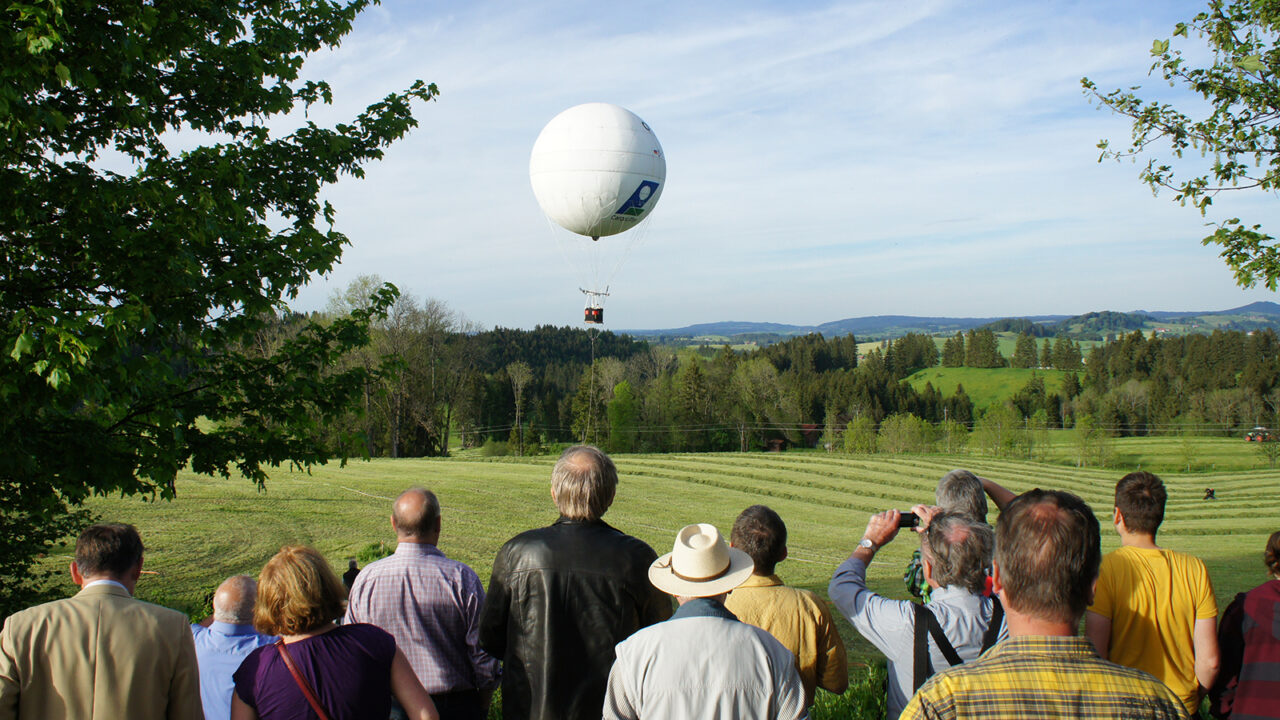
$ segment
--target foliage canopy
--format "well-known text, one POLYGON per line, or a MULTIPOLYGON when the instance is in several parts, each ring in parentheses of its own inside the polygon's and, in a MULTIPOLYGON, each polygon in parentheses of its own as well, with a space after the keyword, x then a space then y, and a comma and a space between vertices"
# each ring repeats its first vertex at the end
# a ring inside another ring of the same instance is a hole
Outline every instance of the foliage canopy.
MULTIPOLYGON (((1275 0, 1209 0, 1207 9, 1187 23, 1177 23, 1172 36, 1187 39, 1192 32, 1204 39, 1213 55, 1207 67, 1196 67, 1167 39, 1153 41, 1151 74, 1157 73, 1172 86, 1183 86, 1203 97, 1208 106, 1199 119, 1165 102, 1143 100, 1131 89, 1102 93, 1088 77, 1081 80, 1086 92, 1106 107, 1133 120, 1132 138, 1127 148, 1114 150, 1106 139, 1099 143, 1103 158, 1119 158, 1148 154, 1157 142, 1167 143, 1174 159, 1181 159, 1190 150, 1212 158, 1209 169, 1178 175, 1173 165, 1152 157, 1140 176, 1154 191, 1171 190, 1177 202, 1194 206, 1205 214, 1219 190, 1253 188, 1269 192, 1280 188, 1280 66, 1280 3, 1275 0)), ((1259 224, 1248 225, 1236 217, 1223 222, 1202 242, 1222 246, 1220 255, 1234 271, 1238 285, 1251 288, 1260 282, 1274 291, 1280 281, 1280 249, 1259 224)))
POLYGON ((410 105, 434 98, 436 87, 419 82, 370 106, 351 122, 326 128, 307 120, 290 133, 277 130, 291 111, 332 100, 328 84, 298 79, 306 55, 338 44, 368 0, 238 0, 233 2, 114 0, 28 0, 5 2, 0 49, 0 257, 0 526, 0 576, 9 591, 25 586, 31 557, 70 528, 66 513, 92 493, 173 495, 175 473, 184 466, 205 474, 238 472, 262 484, 265 466, 320 463, 347 450, 324 441, 319 428, 358 397, 365 370, 331 371, 337 357, 366 341, 368 320, 394 301, 395 288, 382 287, 367 308, 326 326, 294 318, 283 342, 256 343, 310 276, 330 270, 349 240, 332 228, 336 210, 318 197, 322 188, 345 175, 361 177, 361 167, 415 125, 410 105))

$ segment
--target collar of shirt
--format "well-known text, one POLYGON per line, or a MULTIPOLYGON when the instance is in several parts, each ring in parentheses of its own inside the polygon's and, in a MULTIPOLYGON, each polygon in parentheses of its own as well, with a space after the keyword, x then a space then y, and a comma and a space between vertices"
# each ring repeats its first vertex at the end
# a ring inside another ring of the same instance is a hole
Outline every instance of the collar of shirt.
POLYGON ((724 619, 737 621, 738 619, 733 613, 726 609, 722 603, 709 598, 696 598, 685 603, 678 608, 672 616, 672 620, 676 619, 698 617, 716 617, 724 619))
POLYGON ((739 588, 765 587, 780 586, 784 585, 783 581, 775 574, 767 576, 763 576, 752 574, 739 588))
POLYGON ((941 600, 945 600, 953 604, 960 602, 965 598, 972 598, 972 602, 980 602, 984 597, 980 594, 975 594, 970 592, 965 588, 958 586, 947 586, 935 588, 931 591, 930 603, 941 600))
POLYGON ((427 543, 416 543, 399 541, 395 550, 395 555, 438 556, 445 556, 435 545, 427 543))
POLYGON ((91 587, 102 585, 113 585, 128 592, 128 588, 121 583, 117 581, 109 579, 98 579, 87 583, 82 586, 82 589, 87 589, 91 587))
POLYGON ((209 630, 228 636, 244 636, 258 634, 252 624, 235 624, 214 620, 208 627, 209 630))
POLYGON ((1098 657, 1095 648, 1088 639, 1078 636, 1048 636, 1029 635, 1025 636, 1011 636, 993 646, 983 658, 1007 654, 1044 654, 1065 655, 1079 657, 1098 657))
POLYGON ((579 519, 571 518, 561 515, 553 525, 582 525, 587 526, 594 525, 607 526, 603 519, 591 520, 579 519))

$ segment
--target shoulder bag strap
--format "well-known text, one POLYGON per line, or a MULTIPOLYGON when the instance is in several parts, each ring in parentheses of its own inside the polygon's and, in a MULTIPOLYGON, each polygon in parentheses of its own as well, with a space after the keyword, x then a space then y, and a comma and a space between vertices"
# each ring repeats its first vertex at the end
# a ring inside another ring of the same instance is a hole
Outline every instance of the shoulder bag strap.
POLYGON ((943 631, 934 614, 925 607, 927 613, 928 629, 941 653, 951 666, 961 665, 963 661, 948 640, 943 631))
POLYGON ((993 604, 990 622, 983 636, 983 641, 980 653, 985 652, 993 646, 998 641, 1001 625, 1003 624, 1004 614, 1003 606, 999 598, 992 594, 992 602, 993 604))
POLYGON ((303 678, 286 648, 283 640, 278 640, 275 644, 282 659, 312 708, 321 720, 329 720, 329 716, 325 713, 309 683, 303 678))
POLYGON ((928 622, 927 617, 932 617, 932 613, 921 603, 912 603, 914 613, 913 652, 913 694, 920 689, 929 676, 933 674, 927 646, 927 632, 928 622))

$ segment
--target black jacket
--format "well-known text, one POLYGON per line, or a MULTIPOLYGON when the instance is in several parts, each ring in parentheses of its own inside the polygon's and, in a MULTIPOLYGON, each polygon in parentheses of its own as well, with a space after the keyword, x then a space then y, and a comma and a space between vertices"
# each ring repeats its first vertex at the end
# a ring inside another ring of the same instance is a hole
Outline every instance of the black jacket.
POLYGON ((506 543, 496 557, 480 622, 480 647, 504 661, 502 684, 503 717, 507 720, 597 720, 601 717, 608 676, 615 657, 615 645, 641 628, 671 617, 671 598, 648 583, 648 568, 658 555, 647 544, 602 522, 573 521, 562 517, 552 526, 524 532, 506 543))

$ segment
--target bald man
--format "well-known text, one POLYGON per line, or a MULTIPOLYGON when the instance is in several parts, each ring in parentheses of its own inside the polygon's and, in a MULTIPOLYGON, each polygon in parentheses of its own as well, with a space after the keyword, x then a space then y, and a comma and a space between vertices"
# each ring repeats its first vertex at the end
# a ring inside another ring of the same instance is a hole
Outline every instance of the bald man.
MULTIPOLYGON (((390 521, 398 542, 395 554, 367 565, 356 578, 351 589, 344 623, 371 623, 391 633, 433 701, 442 720, 453 718, 485 719, 490 695, 499 680, 499 662, 479 647, 478 638, 480 612, 485 600, 484 588, 475 572, 463 563, 449 559, 437 547, 441 533, 441 509, 435 494, 423 488, 412 488, 403 492, 394 502, 390 521)), ((403 717, 398 706, 393 703, 392 718, 403 717)))
POLYGON ((247 575, 238 575, 227 578, 214 593, 212 622, 206 626, 198 623, 191 626, 199 665, 200 689, 206 720, 229 720, 233 685, 232 676, 246 656, 258 647, 275 642, 276 637, 259 634, 253 627, 253 615, 257 586, 256 580, 247 575))

